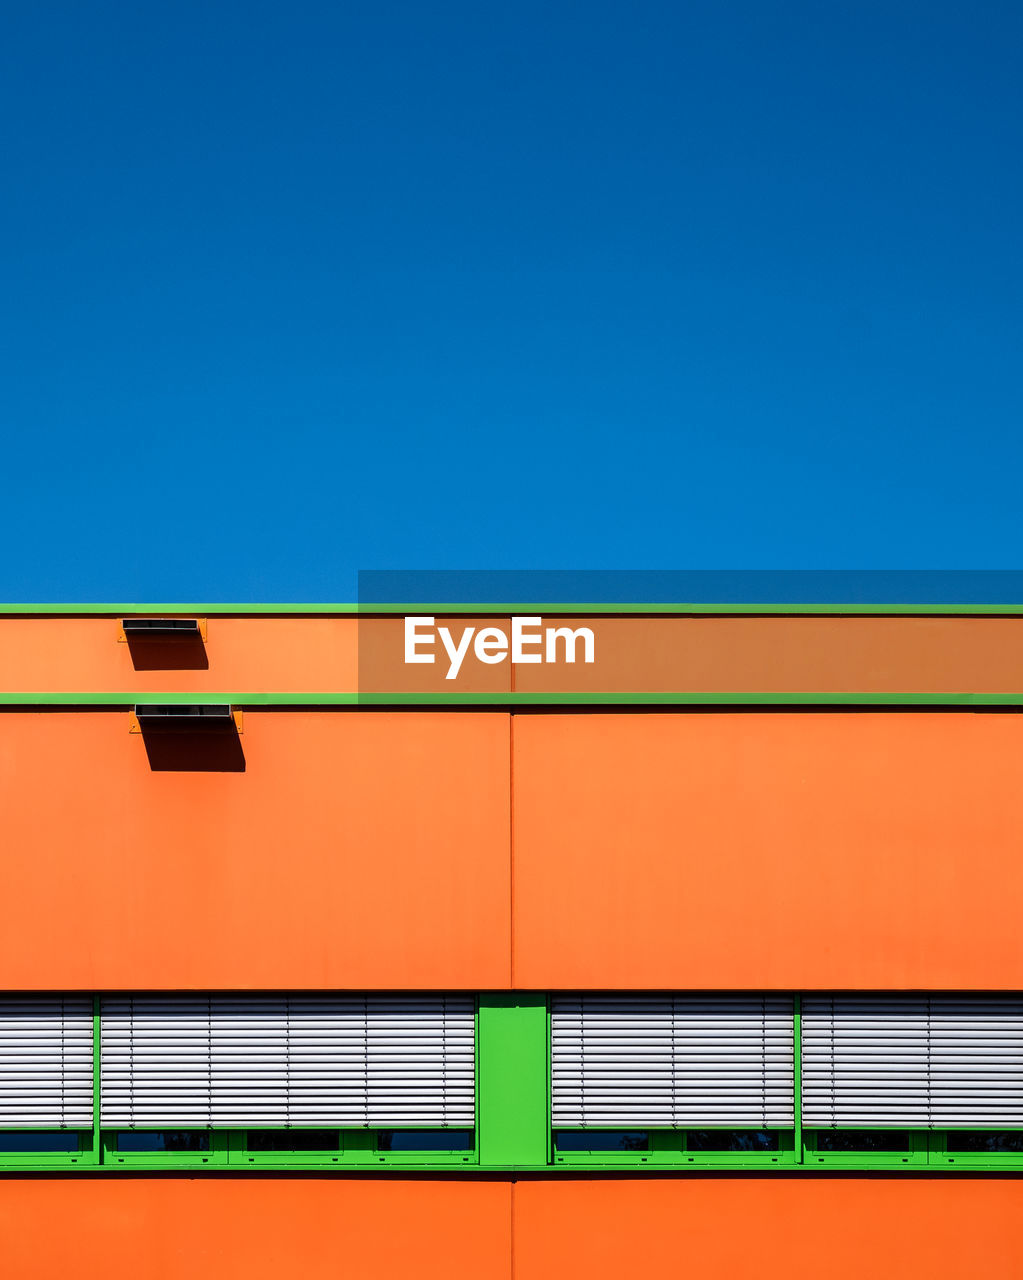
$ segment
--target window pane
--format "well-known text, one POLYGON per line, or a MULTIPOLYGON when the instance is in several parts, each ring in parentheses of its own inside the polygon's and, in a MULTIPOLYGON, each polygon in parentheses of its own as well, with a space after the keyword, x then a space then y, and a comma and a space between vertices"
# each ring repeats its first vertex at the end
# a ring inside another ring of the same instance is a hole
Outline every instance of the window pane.
POLYGON ((382 1130, 377 1132, 377 1150, 384 1151, 466 1151, 473 1149, 473 1134, 467 1131, 382 1130))
POLYGON ((61 1132, 33 1132, 11 1133, 0 1133, 0 1153, 54 1153, 77 1152, 79 1148, 79 1141, 77 1133, 61 1132))
POLYGON ((780 1133, 763 1130, 688 1130, 686 1134, 686 1149, 690 1151, 724 1151, 748 1152, 779 1150, 780 1145, 780 1133))
POLYGON ((246 1146, 251 1151, 298 1152, 323 1151, 337 1151, 340 1146, 338 1130, 296 1130, 280 1131, 248 1130, 246 1137, 246 1146))
POLYGON ((877 1130, 851 1130, 837 1131, 824 1130, 816 1132, 816 1145, 818 1150, 824 1152, 879 1152, 890 1151, 895 1152, 908 1151, 910 1146, 909 1136, 908 1132, 877 1130))
POLYGON ((117 1135, 117 1151, 128 1153, 171 1152, 186 1153, 196 1151, 208 1151, 210 1147, 210 1134, 204 1131, 177 1130, 173 1131, 139 1132, 122 1132, 117 1135))
POLYGON ((946 1149, 950 1152, 1007 1153, 1023 1153, 1023 1131, 1006 1131, 1002 1132, 949 1132, 946 1136, 946 1149))
POLYGON ((556 1149, 566 1152, 645 1151, 649 1149, 649 1134, 643 1131, 560 1131, 555 1134, 556 1149))

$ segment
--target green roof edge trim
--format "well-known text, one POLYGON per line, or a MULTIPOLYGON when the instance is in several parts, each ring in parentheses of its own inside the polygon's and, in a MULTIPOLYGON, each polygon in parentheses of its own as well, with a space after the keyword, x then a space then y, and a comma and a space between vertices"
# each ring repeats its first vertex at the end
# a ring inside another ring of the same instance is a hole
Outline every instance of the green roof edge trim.
POLYGON ((477 603, 410 602, 386 604, 330 603, 306 604, 183 603, 61 604, 0 604, 0 616, 84 616, 111 617, 157 614, 260 616, 336 616, 396 614, 568 614, 591 615, 813 615, 836 616, 860 615, 925 616, 1023 616, 1023 604, 905 604, 710 604, 693 602, 672 604, 542 603, 531 602, 477 603))
POLYGON ((123 692, 0 692, 0 707, 40 706, 125 708, 141 703, 177 705, 228 704, 238 708, 363 706, 368 707, 432 707, 465 706, 473 707, 640 706, 678 705, 683 706, 893 706, 969 708, 1023 706, 1023 693, 977 693, 805 691, 621 692, 392 692, 213 692, 202 690, 171 692, 142 690, 123 692))

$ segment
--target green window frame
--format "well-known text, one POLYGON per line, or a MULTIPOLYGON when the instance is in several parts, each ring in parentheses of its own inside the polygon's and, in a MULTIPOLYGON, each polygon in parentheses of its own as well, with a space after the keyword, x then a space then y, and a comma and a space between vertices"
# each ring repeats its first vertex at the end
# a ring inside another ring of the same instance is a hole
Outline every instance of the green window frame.
MULTIPOLYGON (((794 1126, 769 1129, 780 1138, 777 1150, 715 1150, 693 1144, 696 1130, 650 1127, 645 1150, 559 1150, 552 1121, 551 998, 543 992, 481 992, 474 1002, 475 1050, 475 1126, 471 1130, 453 1126, 448 1131, 471 1134, 468 1150, 385 1150, 381 1128, 329 1128, 339 1136, 337 1150, 256 1150, 247 1138, 256 1128, 208 1128, 209 1151, 125 1151, 118 1147, 118 1129, 100 1129, 100 1024, 98 996, 93 1003, 93 1129, 66 1129, 77 1136, 77 1149, 70 1152, 0 1152, 0 1172, 75 1170, 200 1172, 204 1170, 359 1171, 398 1169, 408 1172, 446 1172, 512 1174, 518 1170, 559 1174, 605 1169, 616 1172, 696 1172, 713 1168, 763 1172, 803 1170, 807 1175, 828 1171, 1023 1172, 1023 1128, 929 1129, 890 1126, 892 1133, 907 1134, 905 1149, 878 1150, 876 1137, 863 1142, 875 1149, 856 1149, 855 1134, 875 1135, 885 1127, 802 1127, 800 996, 794 998, 794 1126), (1020 1134, 1020 1150, 955 1150, 958 1134, 1020 1134), (848 1142, 846 1149, 829 1149, 825 1134, 841 1134, 848 1142)), ((33 1133, 43 1130, 12 1126, 0 1132, 33 1133)), ((302 1127, 266 1129, 274 1133, 301 1133, 302 1127)), ((561 1126, 559 1131, 586 1132, 584 1127, 561 1126)), ((386 1129, 414 1130, 415 1126, 390 1126, 386 1129)), ((151 1132, 154 1128, 138 1126, 132 1132, 151 1132)))
POLYGON ((126 1132, 139 1133, 176 1131, 168 1125, 99 1128, 100 1106, 100 997, 94 1001, 94 1056, 96 1136, 100 1167, 142 1171, 162 1169, 195 1170, 218 1168, 280 1170, 369 1170, 394 1166, 416 1172, 478 1166, 479 1070, 479 1041, 480 999, 473 997, 475 1071, 474 1088, 476 1128, 448 1127, 449 1132, 470 1135, 469 1148, 452 1150, 386 1150, 379 1142, 380 1132, 444 1131, 441 1126, 391 1125, 376 1128, 322 1125, 288 1126, 255 1125, 193 1128, 210 1136, 210 1148, 205 1151, 132 1151, 120 1149, 119 1135, 126 1132), (308 1129, 317 1132, 329 1131, 337 1134, 337 1148, 328 1150, 264 1150, 250 1144, 249 1133, 299 1134, 308 1129))
MULTIPOLYGON (((557 1148, 552 1124, 551 1164, 560 1170, 681 1170, 713 1167, 754 1170, 799 1169, 810 1173, 834 1168, 857 1172, 958 1168, 976 1172, 1023 1171, 1023 1151, 949 1151, 951 1135, 963 1132, 984 1134, 1023 1133, 1023 1128, 961 1130, 915 1128, 904 1125, 890 1125, 891 1131, 908 1135, 906 1150, 825 1150, 818 1135, 829 1132, 845 1134, 854 1143, 859 1127, 804 1128, 802 1121, 802 995, 794 992, 794 1127, 774 1130, 781 1138, 779 1151, 690 1151, 687 1131, 648 1126, 649 1148, 643 1151, 562 1151, 557 1148)), ((583 1132, 582 1126, 560 1126, 564 1130, 583 1132)), ((881 1132, 886 1126, 871 1125, 869 1133, 881 1132)), ((548 1060, 552 1052, 549 1026, 548 1031, 548 1060)))
MULTIPOLYGON (((379 1144, 380 1129, 330 1129, 337 1137, 337 1148, 320 1150, 264 1150, 251 1145, 249 1135, 257 1130, 250 1129, 209 1129, 210 1149, 206 1151, 124 1151, 119 1148, 118 1139, 122 1133, 160 1132, 156 1130, 104 1130, 102 1140, 102 1162, 104 1166, 131 1169, 164 1169, 241 1168, 287 1170, 316 1169, 341 1171, 348 1169, 368 1170, 383 1167, 396 1167, 419 1170, 476 1166, 478 1159, 474 1130, 456 1129, 449 1132, 469 1134, 469 1148, 448 1151, 428 1150, 388 1151, 379 1144)), ((300 1135, 302 1130, 298 1128, 261 1128, 259 1132, 300 1135)))

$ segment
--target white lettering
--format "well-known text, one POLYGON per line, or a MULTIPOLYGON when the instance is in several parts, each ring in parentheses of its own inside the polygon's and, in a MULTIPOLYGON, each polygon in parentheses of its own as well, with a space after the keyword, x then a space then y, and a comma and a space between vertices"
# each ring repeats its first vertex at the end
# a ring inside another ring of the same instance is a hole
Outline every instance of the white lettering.
POLYGON ((456 644, 450 627, 435 628, 435 617, 409 616, 404 619, 404 657, 406 664, 432 664, 436 662, 434 647, 439 636, 449 661, 446 680, 455 680, 472 646, 476 661, 489 665, 499 664, 510 655, 512 664, 558 663, 560 641, 561 661, 574 665, 582 645, 582 662, 593 665, 595 659, 595 638, 593 630, 587 627, 541 627, 542 617, 512 616, 511 621, 511 637, 499 626, 463 628, 456 644))
POLYGON ((435 621, 434 617, 422 616, 418 617, 406 617, 404 628, 404 659, 406 664, 433 664, 436 656, 432 653, 417 653, 418 646, 423 644, 434 645, 435 636, 428 634, 420 635, 418 629, 419 624, 427 625, 432 627, 435 621))
POLYGON ((576 646, 579 640, 583 640, 584 650, 584 663, 591 665, 594 661, 594 635, 592 629, 583 627, 577 629, 549 627, 545 630, 546 651, 545 656, 548 663, 557 662, 557 641, 560 637, 564 641, 565 663, 574 664, 576 660, 576 646))
POLYGON ((495 627, 486 627, 480 629, 476 637, 474 648, 476 658, 481 662, 492 665, 503 661, 507 655, 508 649, 508 638, 503 631, 495 627))
POLYGON ((541 636, 538 631, 534 634, 527 632, 526 627, 539 627, 542 621, 541 617, 524 617, 512 616, 512 643, 511 662, 516 663, 534 664, 543 662, 540 652, 526 654, 525 645, 534 645, 539 646, 541 642, 541 636))
POLYGON ((456 647, 452 642, 451 631, 446 627, 438 627, 438 633, 450 660, 449 668, 445 678, 451 680, 456 678, 470 644, 475 627, 468 627, 463 630, 461 639, 456 647))

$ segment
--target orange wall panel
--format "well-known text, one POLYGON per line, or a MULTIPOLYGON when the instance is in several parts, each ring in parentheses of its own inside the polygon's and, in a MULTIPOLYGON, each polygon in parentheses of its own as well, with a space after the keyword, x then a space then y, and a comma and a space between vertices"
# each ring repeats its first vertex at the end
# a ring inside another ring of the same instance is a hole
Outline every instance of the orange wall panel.
MULTIPOLYGON (((212 617, 207 622, 206 669, 136 669, 130 645, 118 641, 118 618, 2 618, 0 622, 0 687, 3 692, 134 692, 141 698, 146 691, 164 692, 271 692, 353 691, 357 688, 358 624, 354 617, 212 617)), ((178 644, 176 653, 194 659, 194 650, 178 644)), ((175 661, 175 649, 166 644, 161 652, 170 661, 175 661)))
POLYGON ((594 663, 520 665, 515 667, 515 687, 519 691, 569 690, 576 691, 754 691, 1006 693, 1023 690, 1023 619, 1011 617, 830 617, 781 616, 661 617, 582 617, 556 620, 559 625, 588 626, 594 633, 594 663))
POLYGON ((1023 877, 1019 814, 1023 754, 1023 717, 1005 713, 713 713, 516 715, 513 719, 514 797, 514 983, 522 988, 1022 988, 1023 940, 1017 924, 1023 877))
POLYGON ((0 938, 0 989, 91 988, 498 988, 507 985, 509 946, 509 728, 506 714, 246 712, 242 737, 245 772, 153 772, 142 737, 130 734, 128 712, 0 712, 0 809, 3 837, 0 896, 6 907, 0 938))
POLYGON ((434 1280, 508 1280, 510 1249, 509 1185, 475 1181, 243 1178, 73 1178, 6 1179, 0 1182, 0 1270, 5 1277, 44 1280, 143 1277, 147 1280, 230 1280, 236 1276, 251 1280, 364 1278, 434 1280))
MULTIPOLYGON (((518 664, 481 664, 470 645, 455 681, 446 680, 449 660, 439 639, 420 651, 435 656, 434 664, 404 664, 404 619, 400 616, 208 616, 206 643, 197 646, 165 641, 118 643, 119 617, 1 617, 0 626, 0 692, 202 692, 275 693, 354 691, 360 680, 365 691, 625 691, 630 690, 1008 693, 1023 690, 1023 619, 1012 617, 691 617, 562 617, 542 614, 543 626, 589 627, 595 634, 595 663, 518 664)), ((437 616, 458 641, 465 626, 511 629, 508 617, 437 616)))
POLYGON ((718 1178, 555 1179, 517 1181, 282 1178, 11 1178, 0 1183, 0 1223, 5 1275, 39 1279, 146 1276, 148 1280, 169 1280, 184 1273, 199 1280, 300 1275, 307 1280, 337 1276, 465 1280, 532 1280, 585 1275, 591 1280, 700 1271, 737 1280, 763 1278, 851 1280, 925 1275, 935 1280, 1022 1275, 1017 1227, 1023 1207, 1023 1182, 1017 1178, 718 1178))
POLYGON ((590 1280, 619 1280, 623 1277, 701 1275, 740 1280, 820 1280, 927 1276, 931 1280, 963 1280, 967 1277, 1020 1277, 1023 1273, 1018 1227, 1023 1210, 1023 1181, 1017 1179, 819 1178, 718 1177, 714 1178, 519 1181, 514 1188, 515 1280, 583 1276, 590 1280))

